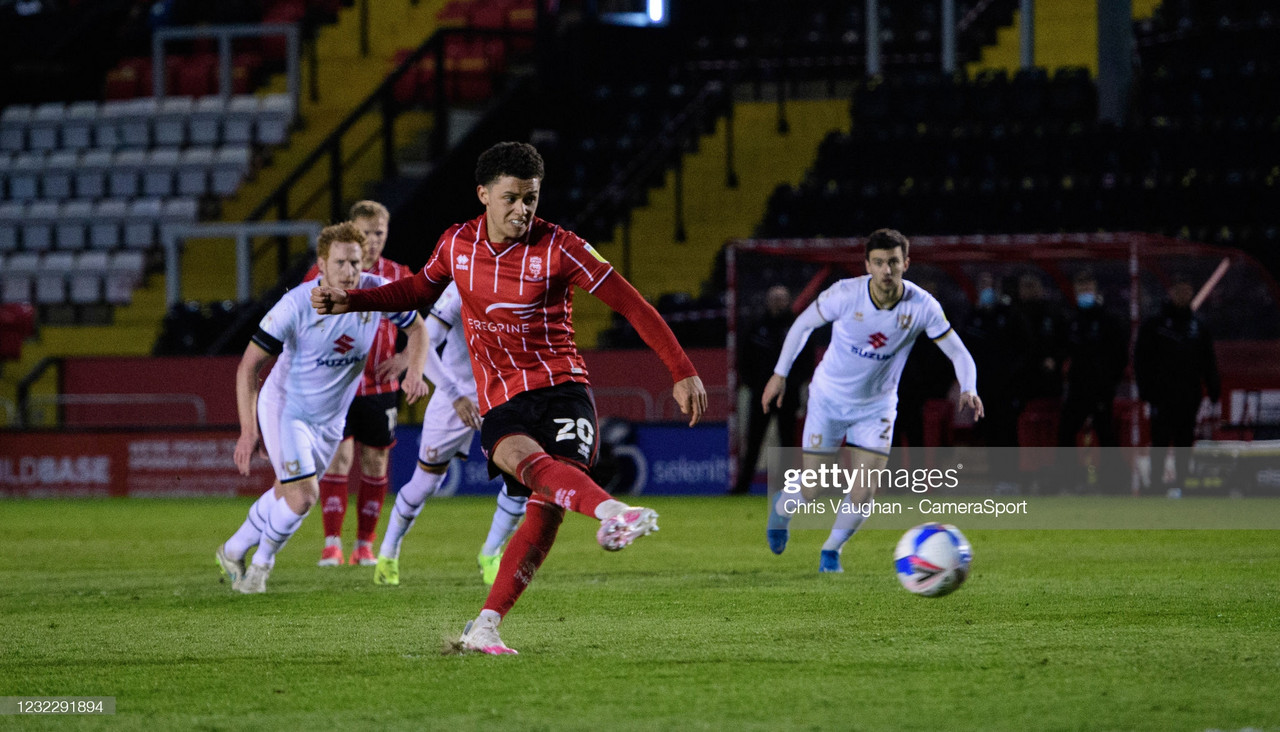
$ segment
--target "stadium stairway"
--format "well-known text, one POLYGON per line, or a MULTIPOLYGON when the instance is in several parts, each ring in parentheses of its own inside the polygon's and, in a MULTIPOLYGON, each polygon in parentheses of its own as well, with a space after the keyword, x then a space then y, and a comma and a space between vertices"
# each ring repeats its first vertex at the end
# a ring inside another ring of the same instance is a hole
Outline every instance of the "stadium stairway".
MULTIPOLYGON (((264 166, 232 196, 223 201, 221 221, 241 221, 388 75, 395 50, 417 46, 437 29, 436 16, 446 0, 381 0, 370 4, 369 57, 359 55, 357 7, 343 8, 336 23, 321 27, 317 41, 319 102, 312 102, 306 92, 310 83, 306 62, 303 66, 301 113, 306 125, 294 130, 286 144, 272 151, 270 164, 264 166)), ((35 336, 24 344, 21 359, 0 366, 0 419, 13 420, 8 404, 15 404, 17 385, 44 357, 121 355, 134 356, 149 354, 160 333, 166 309, 164 274, 150 274, 136 291, 131 304, 115 308, 112 325, 41 325, 35 336)), ((228 241, 192 241, 185 250, 182 275, 184 299, 215 301, 235 296, 235 261, 228 241)), ((370 151, 348 165, 344 179, 344 196, 348 201, 363 197, 366 185, 380 177, 379 147, 371 146, 370 151)), ((430 127, 430 114, 413 111, 402 114, 396 124, 397 144, 408 144, 430 127)), ((276 261, 271 256, 255 265, 255 292, 275 284, 276 261)), ((32 395, 57 394, 56 370, 50 369, 31 388, 32 395)), ((327 196, 319 195, 314 206, 300 217, 327 221, 327 196)), ((286 92, 286 78, 277 74, 259 94, 286 92)), ((321 172, 305 178, 301 189, 310 193, 322 184, 321 172)), ((358 125, 355 140, 364 140, 376 133, 376 119, 367 120, 368 134, 358 125)), ((52 413, 36 426, 54 426, 52 413)), ((318 166, 327 177, 327 166, 318 166)))
MULTIPOLYGON (((652 302, 665 293, 686 292, 696 296, 710 273, 717 254, 726 240, 750 237, 773 189, 781 183, 798 184, 812 162, 819 142, 831 130, 850 128, 847 99, 821 100, 794 100, 786 104, 790 133, 778 135, 776 102, 736 102, 735 107, 735 165, 739 178, 738 189, 725 187, 725 120, 719 120, 714 133, 700 139, 698 151, 683 158, 687 242, 674 241, 674 173, 669 172, 662 187, 649 191, 648 204, 632 211, 632 284, 652 302)), ((594 297, 580 296, 574 302, 574 320, 580 346, 593 348, 610 322, 610 310, 594 297)), ((597 249, 617 267, 622 267, 622 236, 620 228, 611 242, 600 244, 597 249)))
MULTIPOLYGON (((1035 31, 1034 48, 1036 65, 1051 71, 1064 66, 1082 66, 1088 68, 1091 76, 1097 76, 1097 9, 1095 3, 1076 0, 1038 0, 1035 4, 1035 31)), ((1003 69, 1012 77, 1019 67, 1020 51, 1020 11, 1014 11, 1012 24, 998 29, 996 44, 983 48, 980 60, 970 63, 966 69, 971 79, 980 71, 1003 69)), ((1150 18, 1162 0, 1132 0, 1132 16, 1135 20, 1150 18)))

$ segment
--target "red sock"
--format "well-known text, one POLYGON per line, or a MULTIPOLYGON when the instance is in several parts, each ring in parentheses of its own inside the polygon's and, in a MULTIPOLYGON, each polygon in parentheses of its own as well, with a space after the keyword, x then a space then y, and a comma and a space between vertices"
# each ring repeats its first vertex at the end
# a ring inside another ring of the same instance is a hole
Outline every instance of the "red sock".
POLYGON ((517 476, 523 484, 561 507, 595 518, 595 509, 600 503, 612 499, 610 495, 591 480, 589 476, 580 469, 560 461, 541 451, 526 458, 517 466, 517 476))
POLYGON ((547 503, 538 495, 527 501, 525 518, 510 540, 503 554, 494 584, 485 602, 484 609, 496 611, 504 617, 515 603, 545 559, 556 537, 557 531, 565 513, 563 508, 547 503))
POLYGON ((384 501, 388 481, 388 477, 384 475, 380 478, 363 477, 359 488, 358 503, 359 510, 358 521, 357 540, 370 542, 374 540, 384 501))
POLYGON ((324 530, 326 537, 340 537, 348 503, 348 475, 334 475, 324 474, 319 481, 320 500, 324 530))

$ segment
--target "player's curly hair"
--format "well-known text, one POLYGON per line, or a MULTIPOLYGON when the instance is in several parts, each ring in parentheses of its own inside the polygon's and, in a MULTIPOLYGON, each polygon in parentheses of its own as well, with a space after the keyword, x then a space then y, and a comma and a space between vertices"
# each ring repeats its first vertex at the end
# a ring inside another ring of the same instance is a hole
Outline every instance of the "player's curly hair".
POLYGON ((319 259, 326 260, 332 244, 337 243, 357 243, 361 249, 362 257, 365 249, 366 238, 363 232, 351 221, 346 221, 323 228, 317 239, 317 255, 319 259))
POLYGON ((869 259, 872 250, 891 250, 898 247, 902 248, 904 257, 909 256, 909 241, 905 235, 894 229, 882 228, 872 232, 867 239, 865 250, 865 257, 869 259))
POLYGON ((475 174, 476 182, 482 186, 487 186, 503 176, 510 176, 520 180, 543 179, 545 172, 544 161, 534 146, 521 142, 501 142, 493 146, 480 155, 477 162, 475 174))

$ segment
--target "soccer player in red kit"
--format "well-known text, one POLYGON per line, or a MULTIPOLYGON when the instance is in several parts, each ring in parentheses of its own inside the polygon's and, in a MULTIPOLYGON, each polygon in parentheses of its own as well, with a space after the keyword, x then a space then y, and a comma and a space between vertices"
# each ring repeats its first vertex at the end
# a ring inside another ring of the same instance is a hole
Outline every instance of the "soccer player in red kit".
POLYGON ((597 455, 596 413, 584 362, 573 341, 572 302, 574 285, 588 291, 625 317, 660 357, 674 381, 673 397, 694 426, 706 409, 707 395, 694 367, 661 317, 621 275, 582 238, 535 216, 545 165, 534 147, 525 143, 503 142, 482 153, 476 165, 477 194, 486 211, 476 219, 453 226, 442 235, 428 264, 416 276, 369 290, 343 290, 322 286, 311 291, 312 304, 320 314, 429 307, 452 279, 458 283, 464 324, 483 417, 481 437, 491 474, 502 473, 510 494, 530 496, 525 520, 510 541, 499 566, 498 575, 478 618, 467 623, 459 643, 463 650, 495 654, 516 653, 499 639, 498 626, 534 575, 552 545, 566 508, 601 520, 597 539, 606 550, 616 550, 657 529, 656 512, 615 501, 586 474, 597 455))
MULTIPOLYGON (((359 389, 347 413, 344 439, 319 482, 325 542, 318 565, 322 567, 343 565, 342 530, 348 503, 348 477, 355 459, 355 442, 359 443, 361 475, 357 504, 358 513, 356 541, 350 559, 350 565, 373 566, 376 562, 373 546, 387 488, 389 453, 395 441, 394 432, 399 400, 398 375, 406 369, 405 355, 396 353, 397 330, 384 320, 370 352, 359 389)), ((389 230, 389 211, 377 201, 361 200, 351 206, 349 218, 366 236, 363 271, 393 281, 412 276, 411 268, 381 256, 389 230)), ((320 273, 314 265, 303 280, 314 280, 320 273)))

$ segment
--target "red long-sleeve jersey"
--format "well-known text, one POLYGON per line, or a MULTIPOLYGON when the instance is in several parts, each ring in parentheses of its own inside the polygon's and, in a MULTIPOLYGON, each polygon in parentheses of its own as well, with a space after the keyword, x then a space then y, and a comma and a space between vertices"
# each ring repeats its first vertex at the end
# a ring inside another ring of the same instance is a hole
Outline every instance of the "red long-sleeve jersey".
POLYGON ((589 383, 585 364, 573 340, 572 309, 574 285, 588 291, 628 319, 648 345, 660 356, 675 382, 697 373, 662 317, 585 240, 558 226, 535 217, 525 240, 512 243, 492 243, 487 238, 484 214, 471 221, 453 226, 442 235, 428 264, 415 276, 372 290, 347 290, 350 310, 397 311, 430 307, 451 279, 457 282, 462 301, 462 315, 483 414, 521 392, 567 382, 589 383))

